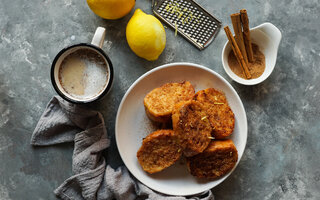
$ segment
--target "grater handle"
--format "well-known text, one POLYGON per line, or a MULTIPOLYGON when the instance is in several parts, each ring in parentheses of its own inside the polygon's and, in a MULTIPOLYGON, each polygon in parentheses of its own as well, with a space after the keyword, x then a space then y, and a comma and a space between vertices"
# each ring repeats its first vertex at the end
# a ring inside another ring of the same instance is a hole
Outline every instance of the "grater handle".
POLYGON ((104 41, 106 33, 106 29, 102 27, 99 27, 97 28, 91 43, 92 44, 98 47, 102 48, 104 41))

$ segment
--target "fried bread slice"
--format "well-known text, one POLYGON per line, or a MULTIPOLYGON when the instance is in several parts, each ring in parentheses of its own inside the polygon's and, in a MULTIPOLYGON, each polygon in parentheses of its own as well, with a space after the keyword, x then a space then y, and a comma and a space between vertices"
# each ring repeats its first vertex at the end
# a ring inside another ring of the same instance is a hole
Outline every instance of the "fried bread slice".
POLYGON ((172 110, 174 105, 180 101, 189 100, 193 98, 195 93, 194 88, 190 82, 186 81, 181 83, 169 83, 165 84, 160 87, 154 89, 145 96, 144 100, 144 104, 147 115, 150 119, 157 122, 166 123, 171 121, 172 110))
POLYGON ((200 178, 208 178, 215 179, 220 177, 226 174, 233 169, 238 159, 238 155, 237 150, 235 146, 232 141, 233 140, 227 139, 229 140, 213 141, 211 142, 205 151, 193 157, 187 158, 187 165, 190 172, 193 176, 200 178))
POLYGON ((234 114, 228 104, 228 102, 223 92, 218 91, 213 88, 207 88, 209 89, 202 90, 197 92, 194 98, 197 101, 203 104, 208 114, 208 118, 210 122, 213 129, 213 130, 212 134, 215 139, 224 139, 230 135, 231 135, 234 129, 235 121, 234 114))
POLYGON ((148 135, 143 141, 142 145, 138 151, 137 156, 138 160, 144 171, 152 174, 160 171, 172 165, 181 157, 182 151, 178 143, 177 138, 173 130, 158 130, 148 135))
POLYGON ((172 116, 172 124, 176 135, 178 136, 180 145, 184 150, 184 155, 188 157, 193 156, 205 150, 211 140, 211 135, 212 129, 209 121, 207 118, 207 114, 202 104, 198 102, 193 100, 183 101, 176 104, 173 109, 172 116))

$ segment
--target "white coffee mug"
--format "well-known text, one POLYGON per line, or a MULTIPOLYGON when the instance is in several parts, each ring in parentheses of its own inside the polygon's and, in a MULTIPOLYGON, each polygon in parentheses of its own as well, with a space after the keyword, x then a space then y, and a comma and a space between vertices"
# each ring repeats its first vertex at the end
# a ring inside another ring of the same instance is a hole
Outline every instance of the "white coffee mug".
POLYGON ((52 63, 51 70, 51 80, 54 88, 59 95, 66 100, 73 103, 87 103, 95 101, 101 98, 110 91, 113 81, 113 67, 110 59, 102 49, 106 30, 102 27, 98 27, 95 33, 91 43, 82 43, 70 46, 63 49, 57 54, 52 63), (80 87, 80 84, 76 85, 81 79, 81 87, 82 91, 81 95, 70 92, 69 88, 80 87), (95 64, 104 70, 98 70, 90 71, 95 64), (68 77, 68 81, 63 82, 64 76, 68 77), (96 64, 92 59, 99 60, 96 64), (71 60, 77 60, 77 59, 81 61, 73 61, 71 66, 71 60), (66 84, 75 84, 71 87, 66 84), (104 81, 98 84, 97 81, 104 81), (87 61, 83 59, 88 57, 87 61), (80 69, 79 65, 83 65, 80 69), (67 66, 68 70, 64 70, 67 66), (75 81, 73 81, 73 75, 75 81), (88 64, 89 60, 91 63, 88 64))

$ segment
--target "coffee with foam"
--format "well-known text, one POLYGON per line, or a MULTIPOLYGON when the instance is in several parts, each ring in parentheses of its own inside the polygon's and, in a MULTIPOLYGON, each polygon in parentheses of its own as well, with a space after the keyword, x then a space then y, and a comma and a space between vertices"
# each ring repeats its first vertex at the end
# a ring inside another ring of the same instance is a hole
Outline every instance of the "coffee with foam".
POLYGON ((107 86, 110 78, 109 75, 108 65, 105 59, 98 53, 93 50, 87 49, 78 49, 65 57, 60 66, 59 73, 59 81, 65 93, 69 94, 73 98, 80 100, 87 100, 92 99, 100 95, 107 86))

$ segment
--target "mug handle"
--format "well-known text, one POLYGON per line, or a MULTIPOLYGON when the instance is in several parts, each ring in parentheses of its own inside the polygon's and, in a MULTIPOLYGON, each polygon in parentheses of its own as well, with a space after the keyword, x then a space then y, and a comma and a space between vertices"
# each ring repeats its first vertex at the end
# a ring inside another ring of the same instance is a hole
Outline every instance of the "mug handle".
POLYGON ((96 30, 92 40, 91 43, 92 44, 99 47, 100 48, 102 48, 105 37, 106 31, 106 29, 102 27, 98 27, 96 30))

